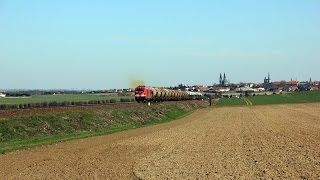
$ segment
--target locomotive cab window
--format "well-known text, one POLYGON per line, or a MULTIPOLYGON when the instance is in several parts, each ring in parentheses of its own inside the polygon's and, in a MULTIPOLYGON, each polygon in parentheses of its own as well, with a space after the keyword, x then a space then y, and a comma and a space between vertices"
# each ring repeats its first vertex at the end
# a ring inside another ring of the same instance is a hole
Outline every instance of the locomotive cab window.
POLYGON ((142 89, 136 89, 136 91, 141 92, 145 91, 142 89))

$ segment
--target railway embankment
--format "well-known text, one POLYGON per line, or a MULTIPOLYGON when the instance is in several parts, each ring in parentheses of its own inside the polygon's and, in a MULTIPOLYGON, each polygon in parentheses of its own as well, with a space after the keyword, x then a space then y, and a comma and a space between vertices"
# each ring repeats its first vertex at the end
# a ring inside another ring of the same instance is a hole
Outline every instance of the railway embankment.
POLYGON ((41 145, 47 145, 70 140, 112 133, 132 129, 138 128, 154 124, 157 124, 174 120, 189 114, 196 109, 203 108, 208 106, 208 102, 202 101, 182 101, 180 102, 171 102, 155 103, 150 106, 146 104, 141 104, 127 105, 123 107, 115 105, 113 108, 102 108, 104 107, 77 109, 56 109, 53 111, 45 111, 41 113, 37 112, 37 109, 26 111, 26 113, 15 113, 0 117, 0 153, 19 149, 23 149, 41 145))

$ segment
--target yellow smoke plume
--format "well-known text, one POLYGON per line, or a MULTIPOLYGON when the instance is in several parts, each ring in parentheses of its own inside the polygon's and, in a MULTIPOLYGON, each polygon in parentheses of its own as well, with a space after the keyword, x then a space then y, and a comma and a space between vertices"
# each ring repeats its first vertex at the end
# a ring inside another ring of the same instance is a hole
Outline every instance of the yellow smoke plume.
POLYGON ((134 78, 134 76, 130 76, 129 79, 130 83, 130 87, 133 88, 139 85, 145 85, 145 81, 141 80, 137 79, 139 78, 134 78))

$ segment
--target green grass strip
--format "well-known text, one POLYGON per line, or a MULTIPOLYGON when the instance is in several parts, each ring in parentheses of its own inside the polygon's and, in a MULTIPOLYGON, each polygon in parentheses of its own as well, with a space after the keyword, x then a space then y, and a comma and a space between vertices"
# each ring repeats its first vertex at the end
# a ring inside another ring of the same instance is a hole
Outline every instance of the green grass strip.
MULTIPOLYGON (((113 127, 87 131, 81 131, 69 133, 61 133, 54 135, 37 136, 28 138, 20 139, 13 136, 12 140, 6 141, 0 141, 0 153, 4 153, 16 150, 32 148, 38 146, 49 145, 61 142, 90 137, 104 135, 127 130, 153 125, 167 122, 181 118, 191 114, 194 110, 187 110, 175 107, 171 107, 170 111, 165 114, 163 118, 159 119, 155 118, 147 120, 143 124, 136 122, 129 122, 125 124, 118 124, 113 126, 113 127)), ((122 118, 126 118, 125 113, 121 112, 123 113, 118 113, 118 116, 122 116, 122 118)), ((90 115, 87 119, 91 119, 90 115)), ((91 112, 87 114, 92 115, 91 112)), ((34 119, 38 118, 33 117, 34 119)), ((6 120, 9 121, 11 120, 6 120)), ((31 120, 34 121, 36 120, 31 120)), ((36 122, 35 125, 36 127, 36 122)))
POLYGON ((253 96, 241 98, 222 98, 217 102, 217 106, 231 106, 256 105, 260 105, 281 104, 286 104, 303 103, 307 103, 320 102, 320 91, 308 91, 304 92, 293 92, 280 94, 253 96))

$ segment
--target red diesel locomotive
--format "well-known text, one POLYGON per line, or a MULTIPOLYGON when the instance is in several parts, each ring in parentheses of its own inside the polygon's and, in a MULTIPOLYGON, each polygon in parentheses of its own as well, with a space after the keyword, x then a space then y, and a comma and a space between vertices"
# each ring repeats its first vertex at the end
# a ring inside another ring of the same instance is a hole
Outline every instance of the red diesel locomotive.
POLYGON ((135 89, 135 100, 138 102, 153 102, 168 101, 172 101, 185 100, 194 99, 200 97, 202 97, 202 93, 190 92, 185 91, 175 90, 160 88, 155 88, 143 86, 137 86, 135 89))

